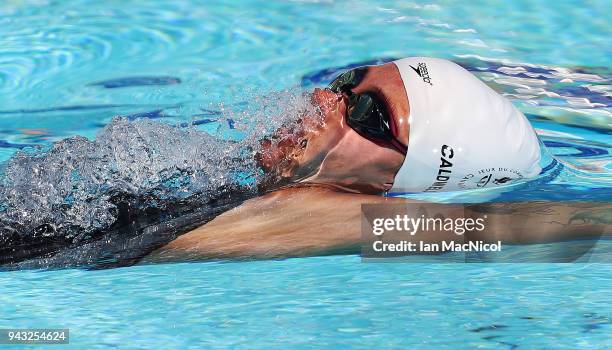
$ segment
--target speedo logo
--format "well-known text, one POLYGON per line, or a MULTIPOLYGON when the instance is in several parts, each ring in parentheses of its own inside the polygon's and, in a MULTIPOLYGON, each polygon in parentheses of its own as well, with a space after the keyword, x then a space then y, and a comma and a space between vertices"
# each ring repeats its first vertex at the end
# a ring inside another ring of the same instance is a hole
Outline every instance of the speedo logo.
POLYGON ((429 85, 433 86, 432 81, 431 83, 431 78, 427 69, 426 63, 418 63, 418 68, 416 68, 410 65, 411 68, 422 78, 424 82, 429 84, 429 85))

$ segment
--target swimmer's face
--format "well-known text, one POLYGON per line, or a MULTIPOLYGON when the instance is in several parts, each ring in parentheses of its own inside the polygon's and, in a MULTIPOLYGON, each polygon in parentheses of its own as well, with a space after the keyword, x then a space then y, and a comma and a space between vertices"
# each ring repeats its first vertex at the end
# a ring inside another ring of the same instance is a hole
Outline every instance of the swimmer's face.
MULTIPOLYGON (((256 157, 260 165, 267 173, 272 174, 288 182, 309 181, 339 184, 344 187, 362 188, 373 186, 375 192, 385 190, 393 180, 393 177, 401 165, 405 155, 389 148, 382 147, 356 133, 353 129, 348 126, 345 118, 348 101, 348 96, 325 89, 314 89, 311 99, 321 114, 302 117, 296 125, 280 129, 269 139, 262 141, 262 150, 256 157)), ((369 67, 362 82, 352 90, 356 93, 376 93, 387 105, 387 110, 398 124, 407 123, 408 111, 408 103, 401 78, 396 66, 392 64, 369 67)), ((401 133, 396 137, 406 144, 408 140, 408 128, 402 128, 401 133)))
POLYGON ((317 169, 328 150, 342 138, 342 129, 346 128, 343 124, 343 116, 345 112, 345 105, 342 95, 321 89, 315 89, 311 97, 311 102, 318 108, 318 113, 314 115, 307 115, 299 119, 296 124, 282 127, 275 132, 272 136, 261 141, 262 150, 255 157, 265 172, 277 174, 281 177, 296 180, 305 178, 312 174, 317 169))

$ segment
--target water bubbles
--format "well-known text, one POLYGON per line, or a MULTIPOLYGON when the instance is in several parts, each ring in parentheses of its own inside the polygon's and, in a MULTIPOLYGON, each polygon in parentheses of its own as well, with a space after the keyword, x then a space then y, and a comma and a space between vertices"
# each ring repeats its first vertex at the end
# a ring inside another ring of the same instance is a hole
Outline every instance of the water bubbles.
POLYGON ((314 113, 309 97, 301 92, 282 91, 263 97, 253 97, 250 103, 230 107, 226 104, 218 122, 220 126, 214 133, 202 132, 192 125, 185 127, 160 123, 146 119, 131 121, 126 118, 116 117, 91 140, 78 136, 59 141, 46 148, 28 149, 18 152, 0 167, 0 242, 22 242, 41 237, 65 240, 71 244, 84 241, 107 230, 117 223, 125 206, 136 212, 151 210, 162 212, 180 202, 190 201, 191 206, 206 206, 211 198, 222 197, 227 189, 239 190, 246 194, 254 195, 264 176, 252 156, 260 147, 259 140, 282 125, 293 122, 306 113, 314 113), (230 119, 241 135, 237 138, 228 137, 230 119))

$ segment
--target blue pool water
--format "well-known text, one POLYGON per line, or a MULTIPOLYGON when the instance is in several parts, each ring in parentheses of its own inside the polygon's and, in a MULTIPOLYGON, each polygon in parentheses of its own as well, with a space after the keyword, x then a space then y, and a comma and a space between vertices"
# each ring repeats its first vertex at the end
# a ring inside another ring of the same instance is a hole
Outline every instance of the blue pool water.
MULTIPOLYGON (((91 139, 117 115, 169 124, 195 123, 202 132, 222 129, 226 138, 241 138, 242 106, 263 103, 253 97, 276 90, 309 88, 324 84, 344 66, 411 55, 446 57, 459 62, 509 98, 527 114, 550 151, 564 164, 561 171, 533 186, 498 191, 434 196, 427 199, 463 201, 549 199, 611 200, 612 196, 612 153, 610 6, 607 1, 577 2, 520 1, 496 3, 473 1, 462 4, 411 2, 363 2, 299 1, 287 2, 253 1, 227 2, 193 1, 105 2, 31 0, 0 3, 0 160, 7 160, 20 149, 47 145, 77 134, 91 139)), ((352 255, 274 261, 151 265, 97 271, 75 270, 0 272, 0 328, 71 328, 70 348, 262 348, 569 349, 607 349, 612 347, 610 264, 386 264, 362 263, 360 257, 352 255)))

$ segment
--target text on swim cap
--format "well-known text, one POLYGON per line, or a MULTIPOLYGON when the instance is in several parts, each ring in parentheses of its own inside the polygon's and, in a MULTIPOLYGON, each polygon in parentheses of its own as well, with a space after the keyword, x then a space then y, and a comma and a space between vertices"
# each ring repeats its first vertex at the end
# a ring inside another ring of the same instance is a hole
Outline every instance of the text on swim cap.
POLYGON ((454 152, 453 148, 447 145, 443 145, 441 148, 441 152, 440 163, 437 174, 436 180, 431 186, 427 188, 424 192, 433 192, 442 190, 449 180, 452 172, 453 163, 449 160, 454 157, 454 152))

